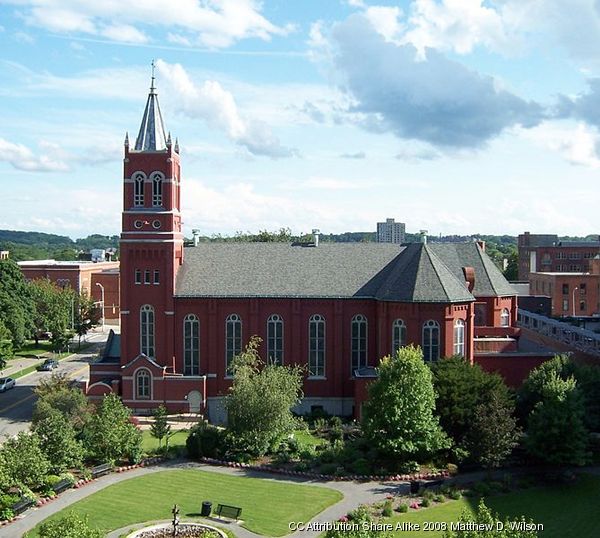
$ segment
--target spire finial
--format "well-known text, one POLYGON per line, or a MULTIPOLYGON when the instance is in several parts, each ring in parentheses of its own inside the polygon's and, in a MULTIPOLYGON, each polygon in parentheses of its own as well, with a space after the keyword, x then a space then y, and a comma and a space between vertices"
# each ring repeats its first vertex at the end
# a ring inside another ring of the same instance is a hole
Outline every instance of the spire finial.
POLYGON ((126 134, 124 144, 125 146, 129 147, 129 139, 128 132, 126 132, 126 134))
POLYGON ((179 153, 179 145, 178 138, 176 137, 174 149, 176 153, 179 153))
POLYGON ((154 58, 151 63, 151 84, 150 91, 153 95, 155 92, 155 68, 156 66, 154 58))

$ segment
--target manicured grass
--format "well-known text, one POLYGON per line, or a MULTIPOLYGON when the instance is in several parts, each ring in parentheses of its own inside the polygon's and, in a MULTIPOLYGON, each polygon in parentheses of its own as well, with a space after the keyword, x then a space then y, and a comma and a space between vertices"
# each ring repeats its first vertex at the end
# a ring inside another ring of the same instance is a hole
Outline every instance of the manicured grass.
MULTIPOLYGON (((501 519, 508 517, 515 518, 523 515, 527 519, 544 525, 544 530, 539 536, 545 538, 561 538, 569 536, 580 538, 595 538, 598 534, 598 528, 600 524, 600 515, 597 509, 597 500, 600 495, 600 477, 585 474, 573 485, 558 485, 533 488, 501 495, 495 495, 485 499, 486 505, 499 514, 501 519)), ((421 530, 425 521, 457 522, 464 508, 473 512, 477 507, 480 499, 464 498, 458 501, 450 501, 433 507, 396 516, 384 520, 391 523, 402 522, 421 523, 421 530)), ((418 537, 437 538, 443 536, 443 532, 405 531, 396 531, 396 535, 403 538, 414 538, 418 537)))
MULTIPOLYGON (((289 533, 288 523, 292 521, 308 521, 327 507, 342 499, 340 492, 324 487, 289 484, 271 480, 231 476, 221 473, 196 470, 174 470, 157 472, 137 478, 130 479, 106 488, 68 507, 51 518, 63 517, 70 511, 88 515, 90 523, 106 532, 135 523, 170 518, 173 504, 179 504, 181 518, 198 516, 203 501, 210 500, 215 508, 218 503, 242 507, 243 526, 256 533, 268 536, 282 536, 289 533)), ((38 536, 36 527, 30 536, 38 536)))
MULTIPOLYGON (((142 430, 142 450, 147 453, 157 452, 159 444, 157 439, 152 436, 150 430, 142 430)), ((185 447, 188 434, 188 430, 179 430, 174 432, 169 439, 169 447, 174 448, 185 447)), ((165 439, 163 439, 162 444, 163 448, 165 445, 165 439)))

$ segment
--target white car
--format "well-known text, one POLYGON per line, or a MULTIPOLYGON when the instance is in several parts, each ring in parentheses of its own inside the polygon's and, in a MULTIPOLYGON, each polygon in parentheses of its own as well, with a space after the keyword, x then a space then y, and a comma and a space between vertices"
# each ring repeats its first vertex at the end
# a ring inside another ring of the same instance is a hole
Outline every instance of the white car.
POLYGON ((7 378, 0 378, 0 392, 4 392, 12 388, 14 388, 15 384, 16 383, 14 379, 9 377, 5 377, 7 378))

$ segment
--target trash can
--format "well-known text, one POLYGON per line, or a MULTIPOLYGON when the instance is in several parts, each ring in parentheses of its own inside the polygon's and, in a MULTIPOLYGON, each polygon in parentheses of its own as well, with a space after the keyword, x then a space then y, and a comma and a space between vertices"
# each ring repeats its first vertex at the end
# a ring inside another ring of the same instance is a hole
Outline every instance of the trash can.
POLYGON ((200 516, 207 517, 211 515, 212 507, 212 502, 208 501, 204 501, 202 504, 201 512, 200 516))
POLYGON ((411 481, 410 482, 410 493, 413 494, 417 494, 419 490, 421 485, 419 481, 413 480, 411 481))

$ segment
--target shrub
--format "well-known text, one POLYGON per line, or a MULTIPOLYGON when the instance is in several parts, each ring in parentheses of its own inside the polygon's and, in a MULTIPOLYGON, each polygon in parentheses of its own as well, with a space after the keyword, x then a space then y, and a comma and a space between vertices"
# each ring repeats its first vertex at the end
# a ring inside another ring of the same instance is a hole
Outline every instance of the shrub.
POLYGON ((442 494, 436 494, 435 496, 434 494, 433 500, 437 503, 444 503, 446 500, 445 496, 442 494))
POLYGON ((337 465, 334 463, 325 463, 320 466, 319 472, 322 474, 327 475, 333 475, 335 474, 337 469, 337 465))
POLYGON ((360 475, 369 475, 371 472, 371 466, 368 460, 364 458, 355 459, 352 469, 355 474, 360 475))
POLYGON ((45 523, 41 525, 39 534, 40 538, 102 538, 103 534, 100 530, 89 527, 87 516, 81 517, 75 513, 71 513, 63 518, 45 523))
POLYGON ((400 513, 407 513, 408 511, 408 504, 404 503, 401 503, 397 508, 396 510, 400 513))
POLYGON ((385 517, 391 517, 393 514, 393 508, 392 501, 390 500, 386 500, 383 507, 382 514, 385 517))
POLYGON ((429 507, 431 503, 431 500, 428 498, 423 498, 421 502, 421 506, 427 508, 425 507, 429 507))
POLYGON ((9 520, 13 518, 14 516, 14 512, 11 508, 7 507, 0 509, 0 520, 9 520))
POLYGON ((222 457, 226 450, 226 434, 223 430, 204 421, 192 427, 186 440, 186 444, 188 455, 192 458, 198 459, 202 457, 217 458, 222 457))
POLYGON ((453 489, 448 493, 448 497, 453 500, 459 500, 461 497, 462 496, 460 490, 457 489, 453 489))

